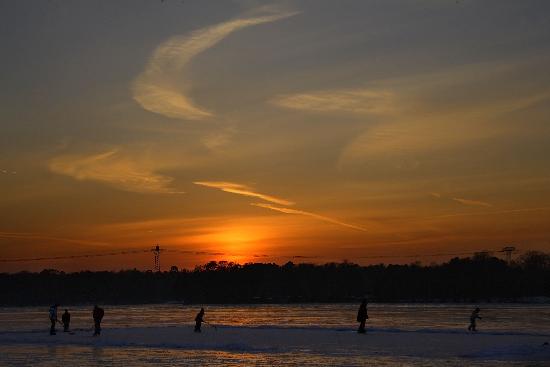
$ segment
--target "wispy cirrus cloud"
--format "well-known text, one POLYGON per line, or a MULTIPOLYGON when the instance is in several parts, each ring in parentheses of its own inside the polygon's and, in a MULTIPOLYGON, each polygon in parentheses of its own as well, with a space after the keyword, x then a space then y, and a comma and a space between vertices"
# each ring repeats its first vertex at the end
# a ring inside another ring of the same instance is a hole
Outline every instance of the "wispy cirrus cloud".
POLYGON ((198 181, 194 182, 194 184, 201 186, 218 189, 225 192, 240 195, 258 198, 270 202, 282 205, 294 205, 294 202, 288 200, 265 194, 254 191, 253 189, 245 185, 229 182, 198 181))
POLYGON ((225 192, 245 196, 258 198, 270 203, 252 203, 250 205, 272 210, 288 214, 294 214, 306 216, 334 224, 361 231, 366 231, 365 228, 355 225, 343 222, 339 220, 307 211, 300 210, 286 207, 296 204, 294 202, 269 195, 257 192, 245 185, 229 182, 217 182, 197 181, 193 183, 200 186, 218 189, 225 192), (271 203, 283 205, 283 207, 272 205, 271 203))
POLYGON ((110 150, 99 154, 85 155, 64 155, 56 157, 49 162, 49 169, 55 173, 71 177, 78 180, 87 180, 101 182, 125 191, 141 193, 162 193, 167 194, 184 193, 169 187, 173 180, 172 178, 154 172, 152 168, 153 165, 146 162, 139 162, 135 160, 119 154, 118 150, 110 150))
POLYGON ((344 89, 338 90, 316 91, 278 96, 272 99, 271 103, 284 108, 311 112, 328 113, 333 112, 359 114, 374 114, 387 113, 391 103, 391 93, 381 90, 368 89, 344 89))
POLYGON ((354 139, 343 151, 341 157, 341 165, 351 161, 364 161, 383 156, 390 152, 394 154, 415 154, 461 146, 489 139, 501 139, 518 133, 518 126, 506 120, 510 114, 533 107, 550 98, 550 92, 546 86, 538 85, 526 87, 521 76, 525 68, 540 67, 532 64, 502 65, 491 63, 483 63, 451 68, 438 72, 382 81, 380 87, 390 91, 394 97, 392 101, 393 105, 387 109, 392 113, 384 116, 383 122, 371 127, 354 139), (451 89, 456 93, 447 93, 451 89))
POLYGON ((211 151, 222 149, 228 145, 234 132, 230 128, 222 131, 218 131, 207 135, 201 139, 201 143, 208 149, 211 151))
POLYGON ((490 207, 494 206, 492 204, 482 201, 466 199, 462 198, 454 198, 451 200, 453 200, 464 205, 471 206, 475 206, 490 207))
POLYGON ((366 228, 351 224, 332 218, 314 213, 306 211, 291 208, 281 207, 274 206, 270 204, 260 203, 252 203, 251 205, 280 212, 282 213, 289 214, 303 215, 334 224, 361 231, 367 231, 366 228))
POLYGON ((239 18, 197 30, 188 35, 175 36, 158 46, 149 61, 145 69, 135 80, 132 87, 133 97, 144 109, 167 117, 180 119, 199 120, 211 117, 213 113, 195 104, 187 94, 190 88, 189 79, 183 87, 177 80, 186 79, 185 68, 194 57, 212 47, 234 32, 247 27, 272 22, 295 15, 297 12, 277 11, 277 9, 264 7, 255 12, 253 16, 239 18))

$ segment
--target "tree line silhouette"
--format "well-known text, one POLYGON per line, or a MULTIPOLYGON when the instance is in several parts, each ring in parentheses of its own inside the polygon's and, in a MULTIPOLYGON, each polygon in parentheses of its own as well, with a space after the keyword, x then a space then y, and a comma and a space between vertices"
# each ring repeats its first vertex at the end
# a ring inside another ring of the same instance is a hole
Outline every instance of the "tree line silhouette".
POLYGON ((479 302, 524 301, 529 297, 550 297, 550 254, 532 251, 526 253, 511 264, 485 253, 466 258, 454 258, 445 263, 426 266, 416 263, 405 265, 387 265, 383 264, 362 266, 349 262, 329 263, 322 265, 289 262, 283 265, 268 263, 251 263, 243 265, 223 261, 207 263, 192 270, 179 271, 174 266, 170 271, 162 272, 140 271, 136 270, 64 273, 50 268, 38 273, 0 273, 0 305, 7 306, 62 304, 131 304, 169 302, 188 303, 281 303, 332 302, 354 302, 366 296, 372 302, 479 302))

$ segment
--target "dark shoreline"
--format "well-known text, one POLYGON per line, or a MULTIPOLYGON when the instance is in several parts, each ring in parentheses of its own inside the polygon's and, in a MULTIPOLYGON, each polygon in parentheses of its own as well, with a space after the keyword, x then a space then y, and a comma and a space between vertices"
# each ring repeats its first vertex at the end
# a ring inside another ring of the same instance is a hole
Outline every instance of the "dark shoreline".
MULTIPOLYGON (((245 306, 292 305, 319 305, 342 304, 358 304, 360 300, 354 301, 315 302, 271 302, 227 303, 186 303, 174 301, 158 302, 126 303, 128 302, 116 303, 100 303, 106 306, 136 306, 159 305, 175 305, 190 306, 201 305, 236 306, 245 306)), ((518 300, 495 300, 487 301, 487 300, 476 302, 426 301, 399 301, 379 302, 375 301, 369 302, 369 306, 386 304, 397 305, 478 305, 480 306, 493 304, 498 305, 531 305, 550 306, 550 298, 544 297, 548 300, 542 301, 518 300)), ((0 304, 0 308, 10 309, 8 308, 45 307, 49 307, 51 304, 0 304)), ((67 303, 67 305, 81 307, 88 307, 93 308, 94 303, 67 303)), ((532 297, 536 299, 540 297, 532 297)))
POLYGON ((193 270, 158 272, 131 270, 115 272, 89 272, 66 273, 51 269, 36 273, 21 272, 12 274, 0 273, 0 303, 2 307, 58 304, 147 304, 170 303, 195 304, 297 304, 320 303, 356 303, 366 297, 370 302, 391 303, 547 303, 550 298, 550 255, 533 251, 511 265, 495 257, 481 255, 470 258, 455 258, 446 263, 423 266, 417 263, 406 265, 380 265, 361 266, 348 262, 319 265, 287 263, 283 265, 258 263, 241 265, 227 262, 210 262, 193 270))

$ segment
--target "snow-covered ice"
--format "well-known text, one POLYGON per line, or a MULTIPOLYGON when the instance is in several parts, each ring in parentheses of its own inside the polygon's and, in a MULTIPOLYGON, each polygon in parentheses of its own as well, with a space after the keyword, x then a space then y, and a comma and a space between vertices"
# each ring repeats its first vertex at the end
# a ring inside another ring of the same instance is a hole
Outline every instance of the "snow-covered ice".
POLYGON ((338 355, 357 354, 367 356, 396 356, 430 358, 456 358, 511 361, 550 361, 550 346, 543 343, 550 341, 550 336, 524 333, 482 332, 474 333, 458 330, 423 330, 371 329, 365 335, 357 334, 354 330, 338 328, 309 328, 265 326, 251 327, 220 326, 216 329, 205 325, 202 333, 194 333, 190 326, 160 327, 137 327, 104 329, 101 337, 91 337, 91 330, 77 330, 72 334, 60 332, 54 336, 50 336, 46 330, 36 331, 6 332, 0 333, 0 344, 5 345, 90 346, 101 347, 134 347, 201 350, 211 350, 260 353, 311 353, 323 355, 338 355))

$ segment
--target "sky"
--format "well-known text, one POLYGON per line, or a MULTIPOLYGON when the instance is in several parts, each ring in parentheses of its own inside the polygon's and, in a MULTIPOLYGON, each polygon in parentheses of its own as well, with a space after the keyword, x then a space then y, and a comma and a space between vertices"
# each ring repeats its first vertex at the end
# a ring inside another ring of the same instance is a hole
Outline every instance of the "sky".
MULTIPOLYGON (((192 268, 207 261, 264 262, 326 262, 346 260, 362 264, 445 261, 452 255, 515 246, 520 250, 550 251, 550 5, 547 1, 470 0, 286 1, 134 0, 130 1, 0 0, 0 129, 0 260, 104 253, 162 246, 161 267, 192 268)), ((133 268, 150 269, 153 265, 152 253, 36 261, 0 262, 0 272, 54 268, 67 271, 133 268)))

